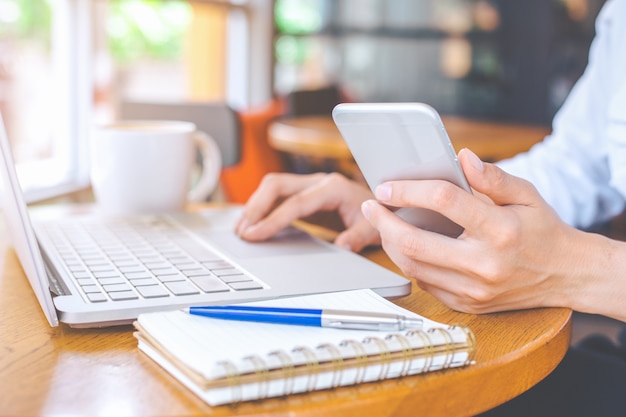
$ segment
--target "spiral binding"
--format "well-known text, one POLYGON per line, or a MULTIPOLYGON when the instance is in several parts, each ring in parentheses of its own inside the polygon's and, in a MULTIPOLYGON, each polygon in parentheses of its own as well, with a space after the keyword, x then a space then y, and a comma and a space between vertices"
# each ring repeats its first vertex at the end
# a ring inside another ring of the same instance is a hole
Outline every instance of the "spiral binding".
POLYGON ((454 341, 451 335, 448 330, 440 328, 432 328, 427 331, 432 334, 437 333, 441 334, 444 340, 445 352, 444 361, 440 368, 448 368, 451 364, 454 358, 454 341))
POLYGON ((279 351, 270 352, 268 355, 269 357, 276 356, 281 364, 280 370, 281 370, 283 374, 282 379, 284 381, 283 390, 284 395, 290 395, 293 391, 294 384, 295 380, 295 368, 294 364, 290 355, 280 349, 279 351))
POLYGON ((319 345, 316 349, 321 350, 326 350, 331 358, 331 362, 333 366, 331 388, 335 388, 339 386, 340 383, 343 376, 344 367, 343 366, 343 359, 339 350, 335 345, 328 343, 319 345))
POLYGON ((231 397, 232 403, 237 403, 241 402, 242 398, 242 389, 239 383, 240 374, 238 368, 230 361, 221 361, 217 363, 218 366, 222 366, 226 374, 226 378, 228 382, 231 389, 231 397))
POLYGON ((381 361, 381 367, 377 380, 381 380, 386 378, 390 369, 391 363, 391 354, 387 343, 383 340, 377 337, 369 337, 363 340, 363 344, 368 344, 374 342, 377 346, 380 353, 381 361))
POLYGON ((409 341, 406 336, 399 334, 391 334, 386 337, 386 340, 393 341, 394 339, 397 340, 402 347, 401 351, 403 356, 402 364, 402 368, 400 372, 400 376, 403 377, 407 375, 410 370, 415 354, 415 350, 412 349, 409 341))
POLYGON ((300 353, 305 356, 306 360, 305 364, 307 368, 307 376, 308 376, 306 385, 307 387, 306 391, 312 391, 315 387, 317 383, 317 378, 319 371, 319 364, 317 356, 309 347, 304 346, 300 347, 297 347, 292 350, 292 353, 300 353))
POLYGON ((468 346, 467 350, 468 354, 466 359, 462 365, 467 365, 473 362, 476 352, 476 340, 475 335, 470 329, 470 328, 464 325, 453 325, 448 327, 451 329, 455 329, 458 328, 465 333, 468 346))
POLYGON ((258 383, 257 381, 258 388, 257 399, 265 399, 269 392, 269 385, 270 381, 269 374, 269 369, 266 362, 262 358, 257 355, 251 355, 253 356, 248 356, 242 359, 249 361, 253 366, 254 371, 258 378, 258 383))
POLYGON ((359 384, 362 383, 365 376, 367 363, 367 354, 361 342, 349 339, 344 341, 340 342, 339 346, 343 347, 348 346, 353 349, 355 354, 355 358, 357 363, 355 367, 356 369, 355 384, 359 384))
POLYGON ((411 330, 405 334, 409 337, 419 337, 422 341, 423 348, 424 352, 422 356, 424 360, 423 368, 417 373, 422 373, 427 371, 431 368, 434 357, 434 347, 430 338, 428 334, 421 330, 411 330))
POLYGON ((321 344, 314 349, 304 346, 297 346, 288 353, 282 350, 267 353, 267 359, 275 357, 280 365, 275 371, 268 366, 268 361, 257 355, 249 356, 242 359, 252 364, 254 377, 252 381, 249 374, 242 375, 235 364, 227 360, 217 363, 224 369, 227 385, 232 389, 232 402, 236 403, 242 400, 242 380, 258 384, 256 398, 263 399, 269 397, 270 383, 276 379, 284 382, 282 395, 293 394, 296 378, 303 375, 307 376, 305 392, 315 390, 320 372, 331 372, 330 389, 340 386, 345 370, 349 369, 341 350, 350 349, 353 355, 348 355, 350 362, 349 368, 357 372, 352 383, 357 384, 364 382, 370 365, 380 365, 380 371, 375 379, 380 380, 388 378, 392 363, 402 363, 399 373, 400 378, 412 373, 423 373, 434 369, 434 358, 443 356, 443 362, 435 368, 440 369, 458 365, 467 365, 473 361, 477 341, 472 331, 465 325, 457 325, 446 328, 433 328, 426 331, 416 329, 408 331, 403 334, 391 334, 382 339, 378 337, 368 337, 360 341, 349 339, 343 341, 336 345, 328 343, 321 344), (450 330, 460 329, 465 335, 465 343, 455 342, 450 330), (454 362, 455 354, 461 351, 467 351, 467 357, 462 363, 454 362), (412 370, 413 364, 416 360, 423 360, 423 364, 419 370, 412 370), (368 355, 367 346, 376 346, 376 355, 368 355), (295 355, 301 356, 304 360, 302 365, 296 365, 295 355), (434 344, 433 338, 438 336, 443 339, 443 343, 434 344), (320 359, 322 351, 326 352, 325 359, 322 367, 320 359), (400 345, 400 350, 391 350, 391 344, 400 345), (417 347, 410 340, 418 339, 417 347), (394 362, 394 356, 402 358, 394 362))

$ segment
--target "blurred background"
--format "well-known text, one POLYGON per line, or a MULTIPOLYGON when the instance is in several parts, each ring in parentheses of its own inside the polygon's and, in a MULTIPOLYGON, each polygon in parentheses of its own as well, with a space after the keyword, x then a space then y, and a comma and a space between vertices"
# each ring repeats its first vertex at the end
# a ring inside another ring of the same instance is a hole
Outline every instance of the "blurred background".
POLYGON ((432 105, 442 113, 482 120, 513 122, 547 126, 586 65, 588 47, 594 35, 594 19, 605 0, 212 0, 0 0, 0 107, 20 170, 20 178, 26 188, 35 184, 87 183, 84 138, 92 124, 115 119, 121 101, 222 101, 243 113, 294 91, 336 86, 352 101, 423 101, 432 105))

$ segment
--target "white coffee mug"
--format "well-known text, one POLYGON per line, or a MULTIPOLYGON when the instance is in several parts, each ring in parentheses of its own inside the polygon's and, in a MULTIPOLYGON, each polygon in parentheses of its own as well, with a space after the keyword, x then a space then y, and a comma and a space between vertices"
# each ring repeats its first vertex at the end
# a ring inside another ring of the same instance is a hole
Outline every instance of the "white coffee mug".
POLYGON ((91 148, 91 181, 98 209, 105 214, 115 215, 171 212, 183 210, 187 202, 196 202, 206 200, 213 192, 217 186, 222 166, 221 153, 215 141, 206 133, 198 131, 193 123, 180 121, 131 120, 118 122, 96 128, 92 137, 91 148), (202 156, 202 163, 199 178, 195 183, 192 178, 196 164, 197 148, 202 156))

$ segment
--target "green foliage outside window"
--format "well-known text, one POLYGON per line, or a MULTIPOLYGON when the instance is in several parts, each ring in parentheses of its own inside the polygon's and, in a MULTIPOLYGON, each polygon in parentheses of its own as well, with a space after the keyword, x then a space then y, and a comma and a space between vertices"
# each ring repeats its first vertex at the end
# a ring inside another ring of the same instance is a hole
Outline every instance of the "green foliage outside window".
POLYGON ((109 16, 106 23, 110 50, 114 58, 120 62, 128 62, 143 57, 162 59, 176 59, 182 52, 183 37, 192 17, 192 9, 186 1, 132 0, 110 0, 110 6, 109 16))
MULTIPOLYGON (((192 17, 192 9, 185 0, 109 0, 107 19, 105 23, 109 49, 116 62, 125 63, 141 58, 174 59, 181 55, 184 35, 192 17)), ((40 40, 49 46, 50 38, 53 6, 55 0, 0 0, 0 37, 8 38, 40 40)))
POLYGON ((304 34, 313 33, 319 30, 324 22, 321 13, 321 9, 322 3, 318 0, 276 0, 274 12, 276 26, 279 32, 285 34, 304 34))
POLYGON ((311 50, 311 43, 308 39, 297 36, 300 35, 314 33, 320 30, 323 24, 322 9, 322 3, 318 0, 276 0, 274 12, 275 24, 278 31, 281 35, 277 39, 274 46, 276 61, 281 64, 296 65, 301 65, 306 59, 311 50))
POLYGON ((0 36, 7 37, 21 38, 26 37, 42 39, 47 43, 49 42, 50 34, 51 17, 50 0, 0 0, 0 36))

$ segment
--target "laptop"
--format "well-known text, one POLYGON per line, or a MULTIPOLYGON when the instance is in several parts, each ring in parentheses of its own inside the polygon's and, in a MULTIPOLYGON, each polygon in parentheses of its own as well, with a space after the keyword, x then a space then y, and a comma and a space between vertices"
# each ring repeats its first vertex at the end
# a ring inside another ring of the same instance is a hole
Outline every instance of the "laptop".
POLYGON ((288 228, 268 241, 257 243, 242 242, 233 231, 242 207, 232 206, 210 208, 202 211, 120 217, 103 217, 90 205, 27 207, 18 180, 6 131, 0 114, 0 142, 2 190, 0 202, 12 244, 39 303, 51 326, 57 326, 60 321, 74 327, 100 327, 132 323, 140 313, 169 309, 179 309, 193 305, 219 305, 329 292, 368 288, 387 298, 404 296, 410 293, 411 285, 407 279, 356 254, 310 236, 295 228, 288 228))

